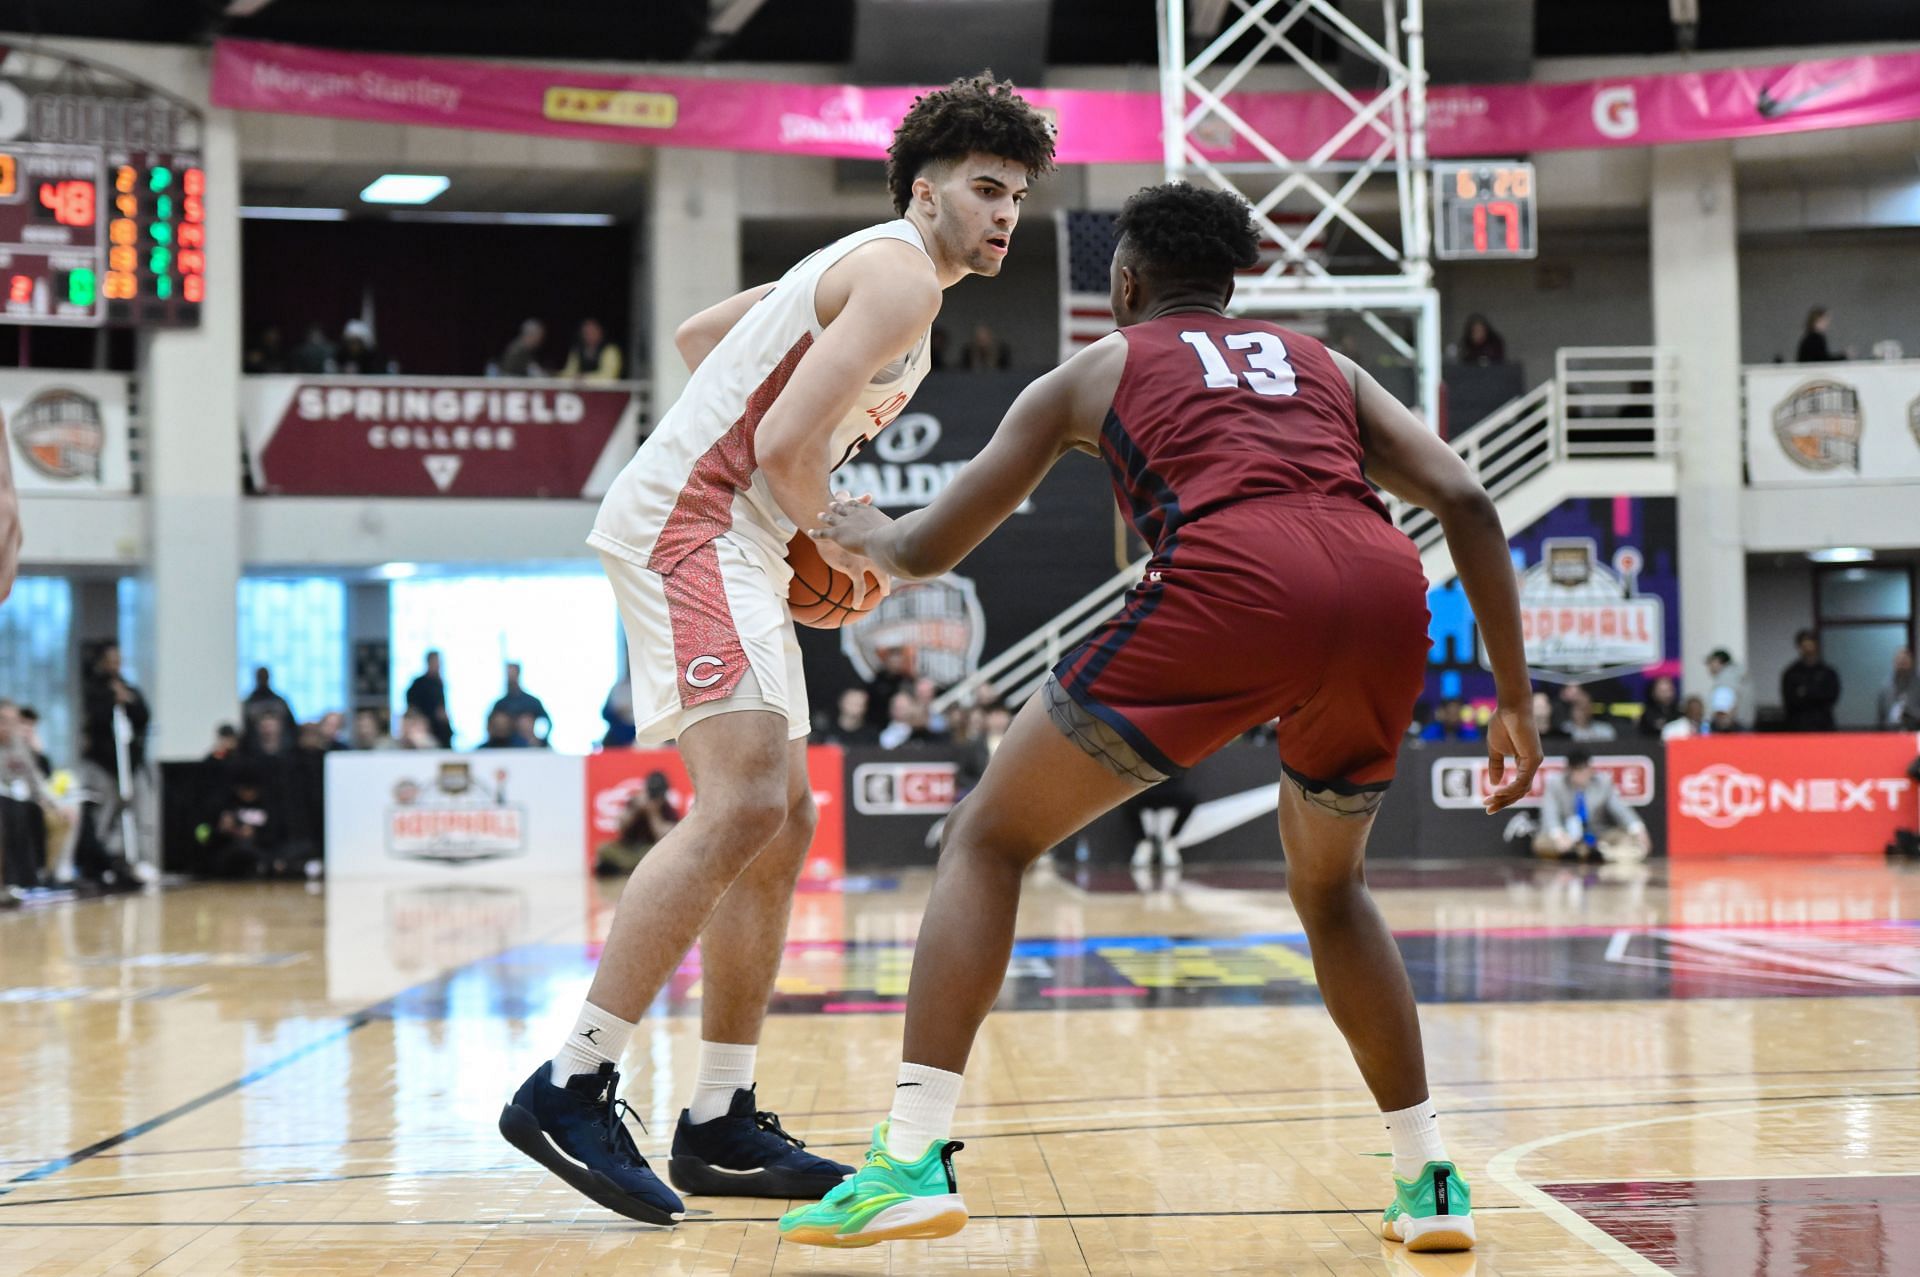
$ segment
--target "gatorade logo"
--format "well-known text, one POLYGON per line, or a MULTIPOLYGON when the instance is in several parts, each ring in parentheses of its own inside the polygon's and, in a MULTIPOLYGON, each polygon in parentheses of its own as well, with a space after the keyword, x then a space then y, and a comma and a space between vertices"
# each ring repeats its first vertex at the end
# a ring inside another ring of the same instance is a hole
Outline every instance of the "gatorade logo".
POLYGON ((706 688, 717 684, 724 676, 724 662, 719 658, 712 656, 700 656, 689 662, 684 672, 684 678, 688 685, 697 688, 706 688))
POLYGON ((1595 96, 1593 106, 1593 124, 1602 135, 1615 140, 1631 139, 1639 132, 1640 127, 1635 86, 1621 85, 1600 90, 1595 96))

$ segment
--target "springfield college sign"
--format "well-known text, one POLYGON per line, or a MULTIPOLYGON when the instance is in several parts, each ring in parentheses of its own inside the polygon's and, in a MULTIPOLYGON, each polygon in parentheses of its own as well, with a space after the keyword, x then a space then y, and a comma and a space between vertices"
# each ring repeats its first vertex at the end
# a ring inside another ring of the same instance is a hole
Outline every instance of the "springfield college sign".
POLYGON ((290 495, 371 496, 575 497, 599 495, 638 446, 642 403, 635 387, 547 380, 263 376, 244 379, 243 418, 255 486, 260 492, 290 495))

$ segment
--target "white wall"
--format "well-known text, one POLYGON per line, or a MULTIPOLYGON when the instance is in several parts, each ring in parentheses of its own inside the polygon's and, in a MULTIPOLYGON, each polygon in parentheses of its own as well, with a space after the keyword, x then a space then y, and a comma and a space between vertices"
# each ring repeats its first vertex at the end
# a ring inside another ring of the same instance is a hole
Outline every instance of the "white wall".
POLYGON ((1771 363, 1777 356, 1792 360, 1809 308, 1823 304, 1834 312, 1828 339, 1837 351, 1854 346, 1862 358, 1871 357, 1871 346, 1886 337, 1900 341, 1908 358, 1920 357, 1920 229, 1746 237, 1740 251, 1742 310, 1740 320, 1744 363, 1771 363))

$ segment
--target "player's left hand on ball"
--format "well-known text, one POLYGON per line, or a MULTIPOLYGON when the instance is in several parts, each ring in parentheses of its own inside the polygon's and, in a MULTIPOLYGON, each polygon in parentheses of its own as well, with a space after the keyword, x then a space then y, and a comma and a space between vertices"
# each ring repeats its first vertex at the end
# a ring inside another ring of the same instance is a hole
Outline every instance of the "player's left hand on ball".
POLYGON ((822 540, 818 548, 824 562, 849 577, 853 585, 853 594, 850 604, 855 612, 864 609, 869 596, 885 597, 890 591, 891 581, 889 574, 862 554, 844 547, 820 533, 815 533, 822 540))

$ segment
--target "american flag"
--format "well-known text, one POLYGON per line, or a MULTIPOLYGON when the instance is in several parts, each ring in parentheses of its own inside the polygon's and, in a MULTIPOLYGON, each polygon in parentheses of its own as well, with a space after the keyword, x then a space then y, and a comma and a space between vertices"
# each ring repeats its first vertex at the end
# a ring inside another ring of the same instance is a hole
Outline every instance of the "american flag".
MULTIPOLYGON (((1060 246, 1060 336, 1059 359, 1063 362, 1079 351, 1115 330, 1110 308, 1110 265, 1116 241, 1116 212, 1060 211, 1056 215, 1060 246)), ((1259 245, 1259 259, 1255 266, 1239 273, 1244 276, 1261 274, 1282 256, 1279 244, 1264 238, 1259 245)), ((1284 226, 1293 223, 1304 225, 1309 218, 1274 214, 1272 219, 1284 226)), ((1317 238, 1310 247, 1311 255, 1325 263, 1325 240, 1317 238)))

